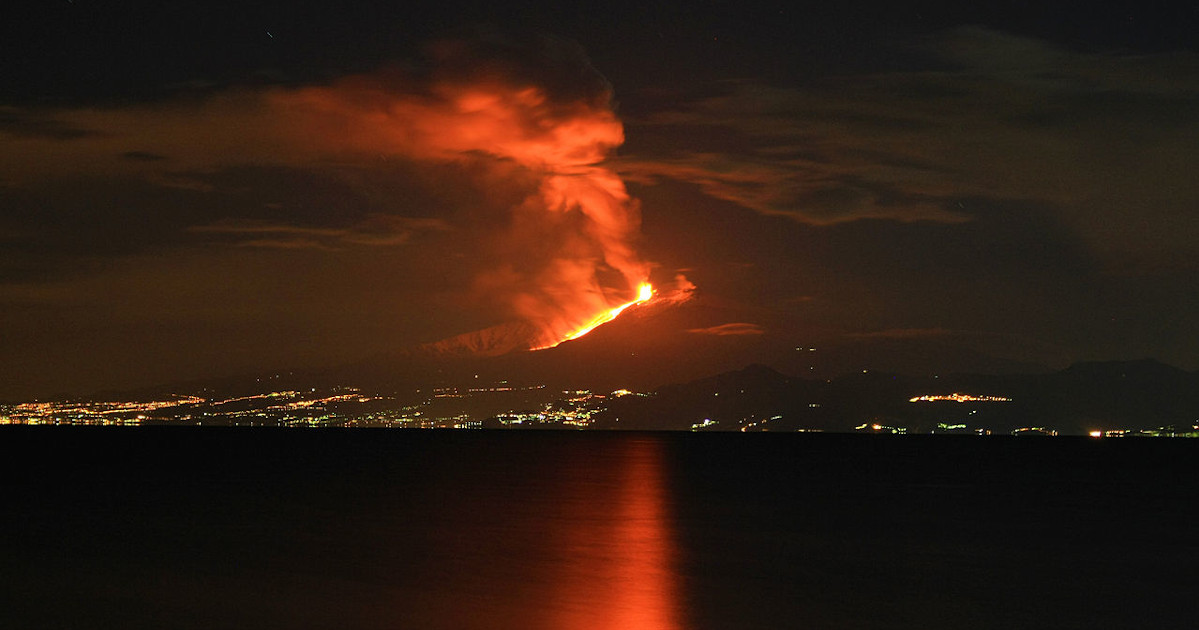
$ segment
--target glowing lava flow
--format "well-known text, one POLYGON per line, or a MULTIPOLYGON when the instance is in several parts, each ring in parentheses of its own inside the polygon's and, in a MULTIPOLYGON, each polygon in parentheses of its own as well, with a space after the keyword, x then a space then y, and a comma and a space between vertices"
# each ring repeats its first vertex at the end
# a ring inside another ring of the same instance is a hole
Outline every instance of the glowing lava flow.
POLYGON ((653 287, 648 283, 642 283, 639 287, 637 298, 624 304, 601 313, 586 324, 578 329, 568 334, 562 339, 552 344, 531 349, 540 350, 552 348, 566 341, 577 339, 585 335, 601 325, 613 320, 629 307, 646 302, 653 297, 653 287))

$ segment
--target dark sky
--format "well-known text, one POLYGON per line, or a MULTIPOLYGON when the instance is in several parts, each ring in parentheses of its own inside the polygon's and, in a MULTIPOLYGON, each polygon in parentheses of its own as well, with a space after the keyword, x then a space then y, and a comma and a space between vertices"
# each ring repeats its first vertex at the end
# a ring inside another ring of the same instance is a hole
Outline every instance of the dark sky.
POLYGON ((1199 370, 1199 37, 1199 10, 1191 3, 1063 3, 1028 8, 826 3, 596 3, 112 2, 79 0, 7 4, 0 15, 0 400, 340 362, 514 322, 545 328, 589 305, 624 301, 636 276, 645 274, 664 292, 694 282, 697 308, 684 335, 795 345, 914 341, 1057 368, 1076 361, 1150 357, 1199 370))

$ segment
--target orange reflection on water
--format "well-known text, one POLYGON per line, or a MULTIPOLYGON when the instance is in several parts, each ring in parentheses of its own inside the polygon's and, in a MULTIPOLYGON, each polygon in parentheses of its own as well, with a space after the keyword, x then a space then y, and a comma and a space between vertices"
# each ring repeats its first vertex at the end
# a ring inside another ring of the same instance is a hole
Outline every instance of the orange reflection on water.
POLYGON ((548 626, 556 630, 679 630, 680 626, 675 551, 669 519, 668 498, 663 459, 663 443, 652 439, 629 440, 617 462, 619 482, 608 488, 593 486, 598 491, 595 501, 570 502, 574 507, 564 520, 575 528, 567 536, 569 561, 562 564, 556 577, 557 604, 547 610, 551 615, 548 626))

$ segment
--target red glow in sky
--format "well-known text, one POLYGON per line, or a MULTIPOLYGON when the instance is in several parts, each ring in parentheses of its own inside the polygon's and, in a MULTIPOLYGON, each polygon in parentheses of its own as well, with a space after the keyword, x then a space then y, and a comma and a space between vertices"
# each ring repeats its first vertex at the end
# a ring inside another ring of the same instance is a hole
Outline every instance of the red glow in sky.
MULTIPOLYGON (((555 238, 536 243, 543 263, 511 275, 511 282, 493 281, 514 269, 510 260, 494 260, 496 274, 488 274, 487 291, 504 293, 511 315, 537 331, 524 347, 550 347, 613 319, 625 306, 645 300, 646 288, 634 302, 620 303, 612 298, 647 284, 649 267, 632 245, 640 232, 640 212, 618 175, 602 164, 611 149, 624 142, 623 127, 612 111, 607 93, 569 99, 553 99, 545 90, 497 73, 438 82, 417 94, 399 81, 376 77, 354 77, 333 85, 276 94, 275 108, 301 116, 296 123, 315 131, 318 141, 435 162, 476 161, 480 155, 490 156, 493 169, 514 163, 538 182, 536 192, 514 209, 525 221, 510 223, 509 231, 533 231, 556 225, 555 238), (614 287, 611 271, 620 279, 614 287)), ((520 234, 496 233, 496 240, 520 238, 520 234)))

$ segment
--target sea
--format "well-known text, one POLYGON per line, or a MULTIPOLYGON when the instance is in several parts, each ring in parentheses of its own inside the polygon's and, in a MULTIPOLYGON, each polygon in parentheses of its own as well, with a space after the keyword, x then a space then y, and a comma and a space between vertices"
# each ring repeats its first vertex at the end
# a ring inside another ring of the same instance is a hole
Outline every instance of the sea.
POLYGON ((4 427, 0 432, 0 475, 4 506, 0 543, 0 628, 517 630, 1194 628, 1199 577, 1199 440, 877 435, 155 427, 4 427))

